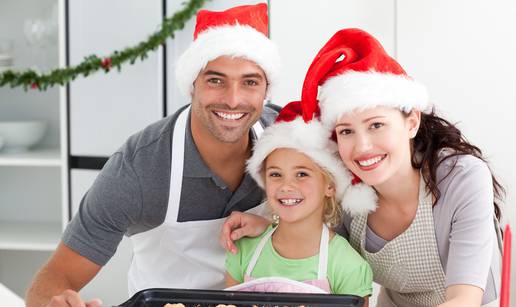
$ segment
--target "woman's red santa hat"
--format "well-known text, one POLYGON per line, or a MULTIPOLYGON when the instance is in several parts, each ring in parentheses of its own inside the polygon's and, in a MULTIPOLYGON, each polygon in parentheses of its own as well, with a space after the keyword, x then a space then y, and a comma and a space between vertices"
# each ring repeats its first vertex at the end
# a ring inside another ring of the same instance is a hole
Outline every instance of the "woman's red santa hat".
POLYGON ((391 106, 406 112, 415 109, 422 111, 427 111, 429 107, 428 95, 425 87, 421 84, 407 75, 399 63, 388 55, 378 40, 365 31, 358 29, 344 29, 337 32, 321 49, 313 61, 307 73, 312 76, 310 80, 305 80, 303 91, 305 97, 303 107, 304 113, 309 114, 318 106, 321 110, 321 121, 332 130, 337 120, 345 113, 357 109, 365 109, 380 106, 391 106))
MULTIPOLYGON (((337 32, 322 48, 314 59, 308 70, 303 86, 302 106, 304 119, 309 121, 315 110, 320 109, 322 122, 329 131, 333 130, 338 119, 344 114, 350 111, 370 108, 378 106, 388 106, 398 108, 405 112, 415 109, 425 112, 429 109, 428 95, 425 87, 421 84, 407 75, 399 63, 388 55, 378 40, 363 30, 357 29, 345 29, 337 32)), ((371 187, 363 183, 358 177, 354 176, 352 186, 348 189, 343 197, 343 206, 347 207, 350 214, 355 215, 376 210, 377 197, 371 187)))
POLYGON ((200 72, 206 67, 207 63, 221 56, 225 56, 243 58, 254 62, 264 71, 268 82, 267 98, 270 98, 278 79, 280 68, 280 57, 276 46, 268 37, 268 23, 267 6, 264 2, 259 4, 239 6, 223 11, 217 12, 205 10, 200 10, 197 15, 196 25, 194 33, 194 41, 178 60, 176 64, 176 78, 179 89, 184 95, 189 97, 193 90, 193 84, 200 72))

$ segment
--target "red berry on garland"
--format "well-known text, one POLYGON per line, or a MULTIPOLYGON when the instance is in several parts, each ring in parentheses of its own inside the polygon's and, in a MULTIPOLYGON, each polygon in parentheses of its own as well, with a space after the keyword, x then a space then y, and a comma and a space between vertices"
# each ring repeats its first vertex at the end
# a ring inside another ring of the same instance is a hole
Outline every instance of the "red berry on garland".
POLYGON ((112 61, 111 58, 104 58, 101 63, 101 65, 105 70, 109 70, 110 69, 112 65, 112 61))
POLYGON ((33 89, 34 90, 39 88, 39 86, 37 82, 35 82, 31 84, 31 89, 33 89))

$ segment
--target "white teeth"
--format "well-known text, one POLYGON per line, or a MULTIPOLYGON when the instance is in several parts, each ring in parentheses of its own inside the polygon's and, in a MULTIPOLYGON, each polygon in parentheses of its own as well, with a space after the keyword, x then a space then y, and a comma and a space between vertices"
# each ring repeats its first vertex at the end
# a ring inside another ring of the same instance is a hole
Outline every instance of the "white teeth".
POLYGON ((377 163, 383 159, 383 157, 379 156, 371 159, 360 161, 357 162, 362 166, 369 166, 374 164, 377 163))
POLYGON ((241 118, 246 114, 244 113, 231 113, 215 112, 218 116, 226 120, 237 120, 241 118))
POLYGON ((286 205, 293 205, 297 204, 301 202, 301 199, 283 199, 279 200, 281 204, 286 205))

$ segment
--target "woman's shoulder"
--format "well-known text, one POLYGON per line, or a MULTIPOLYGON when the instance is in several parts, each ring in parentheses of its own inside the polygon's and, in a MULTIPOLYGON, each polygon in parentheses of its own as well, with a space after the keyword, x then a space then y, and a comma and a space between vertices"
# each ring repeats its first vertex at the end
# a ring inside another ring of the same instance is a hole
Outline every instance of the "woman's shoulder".
POLYGON ((440 162, 437 167, 436 172, 436 179, 438 183, 450 177, 449 179, 456 179, 461 178, 464 176, 485 176, 492 177, 487 163, 478 157, 468 154, 454 155, 453 151, 449 149, 442 149, 439 155, 440 162))

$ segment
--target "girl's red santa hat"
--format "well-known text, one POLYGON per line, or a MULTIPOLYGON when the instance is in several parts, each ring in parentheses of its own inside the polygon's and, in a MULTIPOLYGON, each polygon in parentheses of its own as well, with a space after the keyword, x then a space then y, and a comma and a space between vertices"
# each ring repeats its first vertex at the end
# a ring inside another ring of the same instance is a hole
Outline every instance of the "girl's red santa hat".
POLYGON ((217 12, 205 10, 200 10, 197 15, 196 25, 194 33, 194 41, 178 60, 176 64, 176 78, 179 89, 186 96, 190 96, 193 90, 193 84, 200 72, 206 67, 207 63, 221 56, 225 56, 243 58, 254 62, 263 69, 268 83, 267 98, 270 98, 278 79, 280 67, 280 57, 276 46, 268 37, 268 23, 267 6, 264 2, 259 4, 239 6, 223 11, 217 12))

